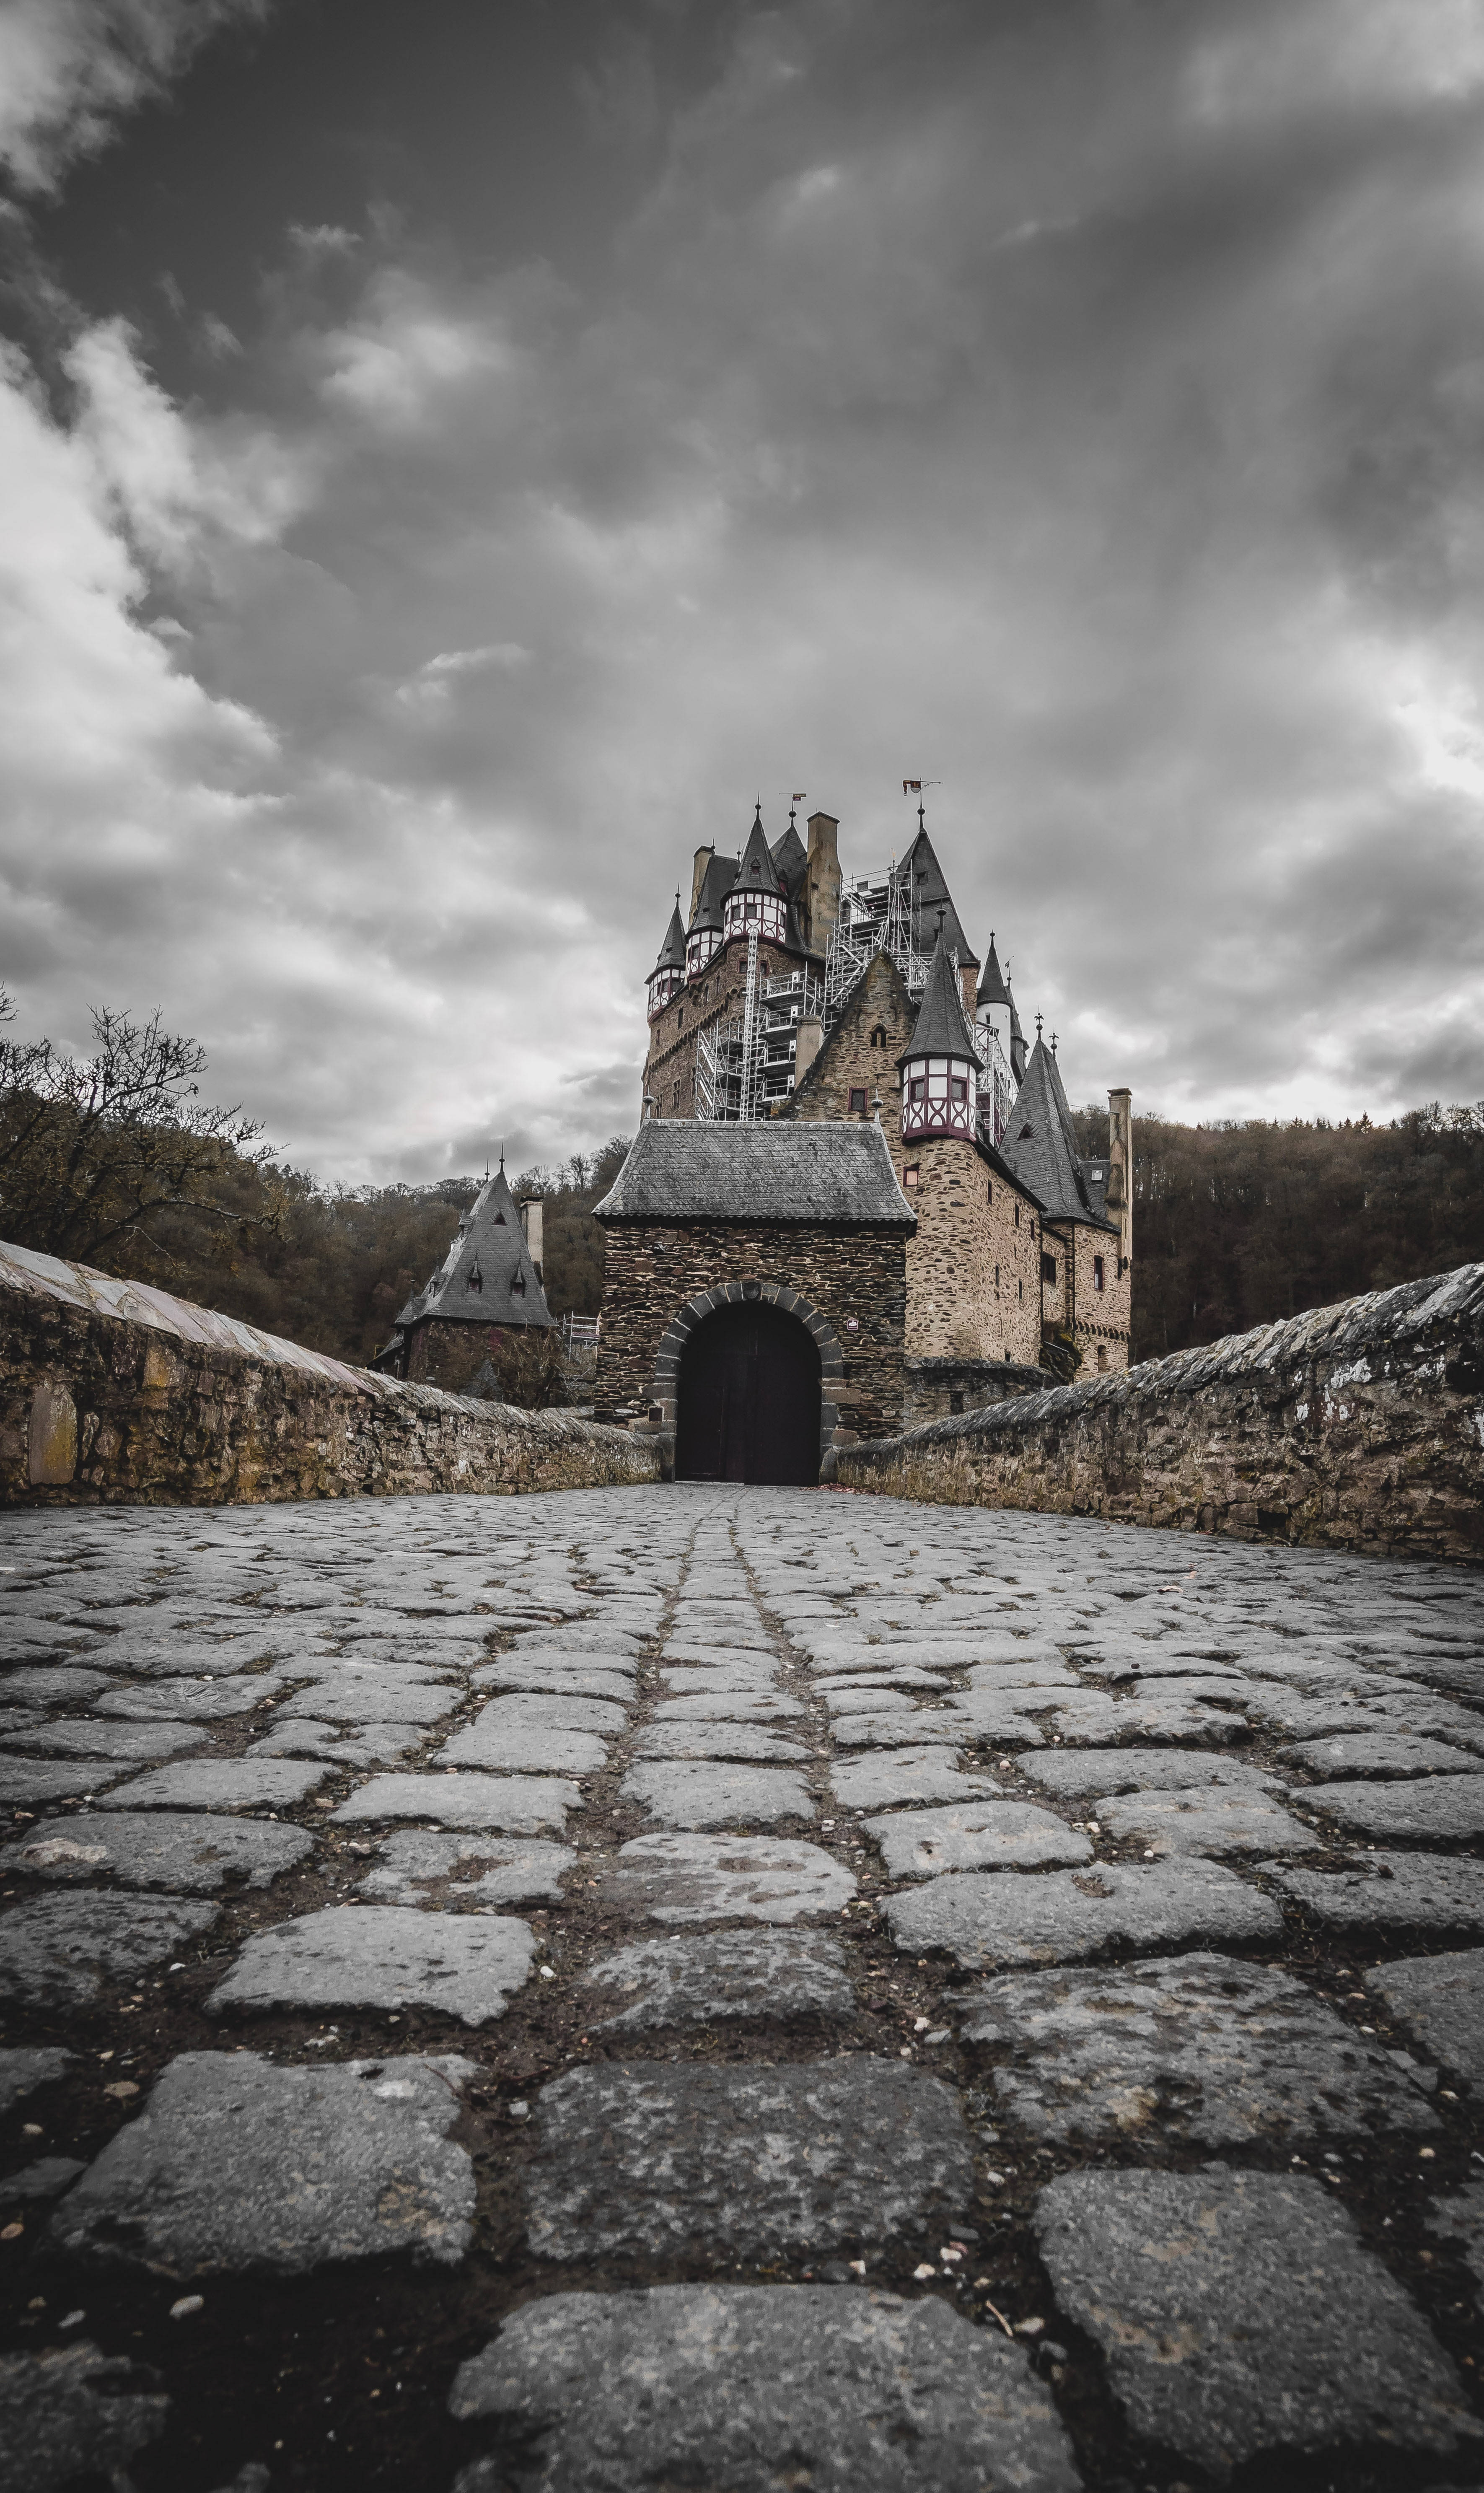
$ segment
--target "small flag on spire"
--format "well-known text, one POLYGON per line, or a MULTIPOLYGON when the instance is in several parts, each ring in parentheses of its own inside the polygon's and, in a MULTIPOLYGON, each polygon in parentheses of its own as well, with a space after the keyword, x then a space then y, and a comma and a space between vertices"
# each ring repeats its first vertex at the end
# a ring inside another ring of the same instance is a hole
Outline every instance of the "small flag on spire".
POLYGON ((919 779, 905 779, 903 783, 904 794, 914 794, 921 795, 923 784, 919 779))

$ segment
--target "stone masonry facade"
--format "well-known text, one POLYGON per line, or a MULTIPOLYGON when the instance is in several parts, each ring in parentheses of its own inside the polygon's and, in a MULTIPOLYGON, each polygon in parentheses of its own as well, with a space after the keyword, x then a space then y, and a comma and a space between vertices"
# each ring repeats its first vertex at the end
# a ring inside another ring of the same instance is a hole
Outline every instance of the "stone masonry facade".
POLYGON ((1132 1316, 1132 1268, 1118 1255, 1119 1237, 1073 1222, 1047 1224, 1041 1246, 1056 1267, 1054 1279, 1043 1279, 1041 1313, 1046 1330, 1070 1341, 1082 1358, 1082 1376, 1126 1371, 1132 1316))
POLYGON ((466 1395, 505 1337, 500 1328, 434 1318, 421 1321, 410 1335, 407 1352, 407 1377, 410 1382, 430 1385, 449 1394, 466 1395))
POLYGON ((717 1306, 754 1296, 799 1317, 821 1348, 821 1447, 900 1428, 904 1415, 906 1292, 903 1230, 857 1226, 615 1221, 608 1227, 604 1316, 595 1413, 601 1423, 632 1413, 638 1428, 659 1430, 671 1442, 676 1421, 679 1363, 693 1324, 717 1306))
POLYGON ((916 1428, 893 1441, 844 1448, 829 1468, 843 1484, 935 1501, 1101 1517, 1117 1522, 1476 1562, 1484 1558, 1484 1265, 1476 1264, 1142 1366, 916 1428))

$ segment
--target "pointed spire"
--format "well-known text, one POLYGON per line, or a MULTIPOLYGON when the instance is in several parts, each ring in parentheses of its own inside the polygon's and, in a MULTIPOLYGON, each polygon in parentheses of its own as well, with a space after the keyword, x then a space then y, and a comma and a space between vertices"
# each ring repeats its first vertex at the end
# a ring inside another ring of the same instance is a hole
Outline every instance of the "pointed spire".
POLYGON ((1010 1006, 1013 1013, 1013 1004, 997 956, 995 935, 992 930, 989 953, 977 994, 977 1004, 980 1009, 996 1006, 1010 1006))
POLYGON ((738 867, 735 887, 753 892, 777 889, 777 874, 762 824, 759 800, 738 867))
POLYGON ((974 1052, 965 1018, 962 995, 944 935, 938 935, 911 1040, 898 1063, 927 1055, 973 1059, 974 1052))
POLYGON ((488 1180, 462 1220, 441 1267, 397 1317, 398 1327, 408 1328, 427 1315, 445 1319, 547 1326, 551 1322, 504 1170, 503 1145, 497 1174, 488 1180))
POLYGON ((686 934, 680 912, 678 890, 673 910, 651 976, 658 976, 668 972, 684 972, 686 953, 686 934))

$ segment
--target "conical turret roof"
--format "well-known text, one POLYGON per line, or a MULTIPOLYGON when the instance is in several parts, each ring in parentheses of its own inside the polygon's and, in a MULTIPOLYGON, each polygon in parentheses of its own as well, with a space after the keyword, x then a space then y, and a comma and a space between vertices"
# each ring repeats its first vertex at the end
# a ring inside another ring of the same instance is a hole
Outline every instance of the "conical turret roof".
POLYGON ((910 1059, 927 1055, 973 1058, 974 1050, 965 1020, 961 992, 945 938, 940 938, 936 944, 911 1040, 897 1063, 904 1065, 910 1059))
POLYGON ((397 1317, 399 1327, 408 1327, 426 1316, 496 1325, 549 1327, 552 1321, 524 1239, 519 1213, 502 1167, 486 1184, 460 1223, 441 1267, 397 1317))
POLYGON ((713 853, 705 868, 691 923, 692 933, 709 929, 720 931, 723 925, 725 901, 738 874, 738 859, 713 853))
POLYGON ((807 853, 790 817, 790 824, 770 852, 776 878, 787 889, 791 899, 797 894, 807 870, 807 853))
POLYGON ((737 868, 734 889, 778 892, 780 880, 761 822, 759 804, 737 868))
POLYGON ((1069 1107, 1054 1055, 1038 1036, 1012 1109, 1001 1151, 1018 1179, 1035 1195, 1048 1218, 1074 1218, 1109 1226, 1084 1175, 1072 1126, 1069 1107))
POLYGON ((977 993, 977 1003, 980 1008, 988 1006, 1009 1006, 1013 1016, 1013 1002, 998 961, 994 937, 992 931, 990 951, 977 993))
POLYGON ((678 896, 655 965, 653 976, 670 970, 684 970, 686 963, 686 931, 679 913, 678 896))

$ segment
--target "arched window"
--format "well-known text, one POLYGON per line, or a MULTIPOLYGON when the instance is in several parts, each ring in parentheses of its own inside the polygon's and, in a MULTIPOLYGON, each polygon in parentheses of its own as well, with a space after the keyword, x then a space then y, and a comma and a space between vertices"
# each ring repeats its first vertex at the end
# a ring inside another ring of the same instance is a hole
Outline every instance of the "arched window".
POLYGON ((885 1042, 885 1032, 883 1026, 877 1025, 872 1031, 870 1035, 870 1044, 873 1049, 884 1048, 885 1042))

